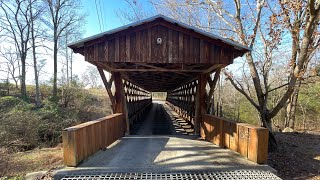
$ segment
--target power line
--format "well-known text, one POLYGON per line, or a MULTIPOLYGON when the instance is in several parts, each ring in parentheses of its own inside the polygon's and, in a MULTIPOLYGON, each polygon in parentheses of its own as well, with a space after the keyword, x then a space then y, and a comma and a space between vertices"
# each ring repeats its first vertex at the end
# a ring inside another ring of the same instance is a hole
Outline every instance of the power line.
POLYGON ((100 29, 101 33, 102 32, 102 28, 100 18, 98 10, 97 1, 98 0, 95 0, 96 10, 98 18, 100 29))
MULTIPOLYGON (((102 0, 99 0, 99 6, 100 12, 101 22, 103 30, 105 30, 104 21, 104 17, 102 12, 101 1, 102 0)), ((103 4, 103 3, 102 2, 102 4, 103 4)))

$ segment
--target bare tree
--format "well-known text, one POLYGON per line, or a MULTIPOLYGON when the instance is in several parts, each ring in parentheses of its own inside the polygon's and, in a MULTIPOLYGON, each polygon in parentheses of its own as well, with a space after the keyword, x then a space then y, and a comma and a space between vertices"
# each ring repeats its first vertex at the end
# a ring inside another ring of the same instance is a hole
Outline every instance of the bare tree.
POLYGON ((291 68, 289 73, 294 77, 289 77, 289 83, 293 83, 291 84, 294 85, 292 92, 289 96, 286 111, 285 127, 289 128, 290 130, 294 130, 295 120, 295 116, 299 90, 309 63, 316 50, 319 46, 320 38, 318 29, 319 15, 319 2, 311 0, 307 2, 301 1, 297 1, 283 2, 279 1, 281 8, 279 12, 277 12, 277 16, 279 16, 284 24, 283 27, 289 30, 292 40, 292 55, 290 63, 291 68))
POLYGON ((85 86, 90 86, 92 88, 97 88, 100 83, 100 76, 96 68, 92 66, 88 66, 86 70, 82 75, 82 81, 85 86))
MULTIPOLYGON (((239 38, 243 44, 253 47, 257 34, 257 30, 260 30, 261 39, 264 45, 265 56, 262 68, 262 82, 257 69, 258 69, 258 65, 254 62, 252 53, 246 53, 246 61, 250 69, 250 73, 254 86, 256 95, 254 100, 245 90, 242 85, 235 80, 229 73, 225 72, 229 79, 236 89, 244 95, 260 113, 260 118, 264 127, 266 127, 272 132, 272 123, 271 119, 276 116, 279 111, 286 105, 286 103, 293 93, 297 82, 303 75, 307 67, 310 53, 309 48, 313 46, 313 36, 317 30, 317 26, 319 19, 319 4, 314 1, 309 1, 300 6, 295 7, 299 9, 290 9, 295 6, 294 3, 302 3, 302 1, 279 1, 279 6, 281 7, 280 14, 284 19, 277 18, 280 16, 273 12, 270 16, 270 27, 268 36, 264 36, 260 25, 261 11, 257 13, 258 15, 255 21, 255 25, 253 29, 253 33, 250 37, 251 41, 248 42, 247 35, 243 29, 244 25, 241 16, 241 5, 240 1, 235 1, 235 9, 237 13, 234 17, 237 24, 239 38), (292 40, 292 47, 291 70, 288 78, 289 80, 287 89, 276 105, 272 108, 268 107, 268 96, 270 91, 274 91, 269 87, 269 75, 273 59, 272 56, 272 51, 281 41, 281 34, 283 31, 281 25, 283 21, 291 34, 292 40), (308 13, 308 15, 304 15, 304 13, 308 13), (293 16, 289 15, 291 12, 293 16), (298 12, 300 8, 301 12, 298 12), (255 101, 256 98, 258 102, 255 101)), ((257 9, 262 9, 265 5, 265 1, 257 1, 257 9)), ((275 139, 271 135, 271 142, 275 139)))
POLYGON ((116 12, 116 13, 122 22, 125 23, 139 21, 149 16, 150 16, 151 12, 147 12, 146 9, 144 9, 142 4, 138 1, 140 0, 124 0, 126 3, 128 7, 129 8, 122 9, 118 9, 116 12), (130 10, 132 11, 127 11, 130 10))
POLYGON ((7 1, 2 3, 0 7, 2 9, 3 15, 1 18, 1 27, 5 33, 4 37, 8 40, 7 43, 13 43, 17 50, 21 63, 21 76, 20 80, 21 88, 21 95, 23 98, 27 98, 26 83, 26 65, 27 53, 30 47, 28 45, 30 38, 30 21, 29 12, 30 6, 26 0, 15 0, 10 2, 7 1))
POLYGON ((78 39, 76 38, 82 37, 83 33, 82 29, 76 24, 75 25, 69 26, 64 32, 62 36, 63 36, 63 39, 61 40, 65 51, 60 53, 61 54, 65 57, 65 61, 64 64, 66 67, 66 83, 68 87, 71 79, 72 82, 72 71, 73 65, 72 67, 73 56, 73 52, 69 49, 68 44, 70 42, 75 41, 78 39))
POLYGON ((16 89, 18 89, 18 82, 20 78, 20 69, 19 56, 11 47, 9 48, 5 48, 2 50, 0 50, 1 58, 2 56, 5 60, 0 67, 1 67, 0 71, 4 72, 10 75, 11 78, 10 79, 14 81, 16 89))
POLYGON ((79 25, 83 24, 84 18, 79 12, 80 5, 79 1, 75 0, 45 0, 45 3, 48 10, 48 18, 47 22, 49 26, 53 32, 53 53, 54 65, 53 88, 52 97, 54 101, 58 101, 57 92, 57 74, 58 58, 59 42, 63 36, 63 34, 68 28, 69 27, 78 24, 80 28, 81 26, 79 25))
POLYGON ((34 12, 34 6, 36 6, 37 0, 29 0, 29 4, 30 8, 29 9, 30 23, 31 39, 31 43, 33 59, 33 64, 35 80, 36 92, 35 103, 37 107, 40 107, 41 102, 40 95, 39 78, 38 69, 37 71, 37 66, 36 47, 36 36, 35 34, 37 30, 34 25, 39 16, 41 15, 42 11, 39 7, 36 7, 34 12))

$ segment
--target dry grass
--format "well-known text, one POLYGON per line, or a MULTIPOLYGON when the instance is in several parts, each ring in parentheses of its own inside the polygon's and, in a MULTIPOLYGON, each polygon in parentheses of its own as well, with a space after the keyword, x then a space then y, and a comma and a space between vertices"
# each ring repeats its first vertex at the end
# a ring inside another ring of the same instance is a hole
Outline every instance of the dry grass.
POLYGON ((0 160, 0 176, 4 179, 10 178, 10 177, 14 179, 18 179, 28 173, 38 171, 48 170, 54 168, 60 167, 63 165, 62 146, 57 146, 59 147, 51 148, 35 149, 30 151, 14 153, 12 154, 5 153, 3 150, 0 155, 1 159, 0 160))

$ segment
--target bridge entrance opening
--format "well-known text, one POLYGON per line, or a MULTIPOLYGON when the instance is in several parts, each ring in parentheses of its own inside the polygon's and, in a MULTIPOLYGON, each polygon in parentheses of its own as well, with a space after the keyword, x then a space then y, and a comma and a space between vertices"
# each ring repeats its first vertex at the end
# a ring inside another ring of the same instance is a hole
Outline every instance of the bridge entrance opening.
POLYGON ((162 101, 165 101, 167 98, 167 92, 151 92, 152 100, 155 101, 160 101, 158 100, 162 101))

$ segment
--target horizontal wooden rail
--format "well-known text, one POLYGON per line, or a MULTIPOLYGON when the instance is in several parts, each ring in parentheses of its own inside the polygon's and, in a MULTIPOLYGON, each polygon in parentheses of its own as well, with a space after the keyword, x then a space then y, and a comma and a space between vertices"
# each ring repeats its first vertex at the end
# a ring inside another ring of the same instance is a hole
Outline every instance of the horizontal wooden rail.
POLYGON ((207 114, 202 116, 201 132, 201 136, 205 138, 208 141, 220 146, 221 147, 230 149, 239 153, 243 156, 254 162, 261 164, 266 163, 268 154, 268 137, 269 133, 268 129, 261 127, 254 126, 249 124, 242 123, 238 123, 216 116, 207 114))
POLYGON ((100 150, 105 148, 117 140, 124 136, 126 128, 125 120, 122 113, 117 113, 119 114, 114 114, 95 120, 84 123, 64 129, 62 133, 63 143, 63 150, 64 164, 67 166, 76 166, 82 161, 100 150))

